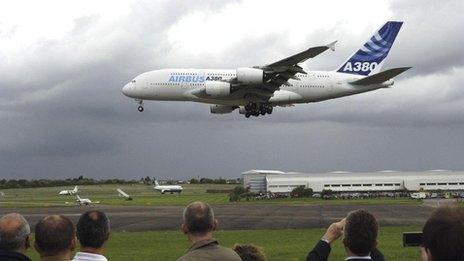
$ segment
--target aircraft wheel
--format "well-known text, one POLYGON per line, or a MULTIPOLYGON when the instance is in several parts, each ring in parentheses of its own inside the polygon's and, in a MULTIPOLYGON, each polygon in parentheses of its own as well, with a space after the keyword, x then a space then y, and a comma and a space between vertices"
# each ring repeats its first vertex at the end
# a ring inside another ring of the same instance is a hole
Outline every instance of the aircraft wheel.
POLYGON ((270 106, 266 109, 266 111, 268 114, 272 114, 273 108, 274 107, 270 106))
POLYGON ((267 114, 266 113, 266 111, 267 110, 264 109, 260 110, 260 114, 263 115, 267 114))
POLYGON ((252 115, 248 112, 246 112, 245 115, 246 118, 248 118, 252 115))
POLYGON ((143 106, 138 106, 138 110, 139 112, 143 112, 144 110, 143 106))

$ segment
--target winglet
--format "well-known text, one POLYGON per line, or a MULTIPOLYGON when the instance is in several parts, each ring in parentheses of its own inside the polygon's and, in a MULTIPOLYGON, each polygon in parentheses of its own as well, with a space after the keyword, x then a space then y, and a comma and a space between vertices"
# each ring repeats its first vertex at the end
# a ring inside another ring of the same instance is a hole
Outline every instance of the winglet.
POLYGON ((337 40, 335 41, 334 41, 326 45, 327 47, 333 51, 335 51, 335 44, 339 41, 337 40))

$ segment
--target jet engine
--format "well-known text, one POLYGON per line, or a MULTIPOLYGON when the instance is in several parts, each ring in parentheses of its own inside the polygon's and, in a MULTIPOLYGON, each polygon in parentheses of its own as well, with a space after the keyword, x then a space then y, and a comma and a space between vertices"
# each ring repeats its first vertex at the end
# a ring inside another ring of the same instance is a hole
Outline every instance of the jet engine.
POLYGON ((248 84, 258 84, 263 83, 264 75, 264 74, 263 70, 254 68, 237 68, 236 70, 237 80, 239 83, 248 84))
POLYGON ((211 96, 214 97, 222 97, 227 96, 229 95, 231 91, 231 87, 230 83, 218 81, 206 81, 205 84, 205 90, 206 94, 211 96))
POLYGON ((225 114, 230 113, 237 107, 232 106, 218 105, 211 105, 210 108, 210 112, 213 114, 225 114))

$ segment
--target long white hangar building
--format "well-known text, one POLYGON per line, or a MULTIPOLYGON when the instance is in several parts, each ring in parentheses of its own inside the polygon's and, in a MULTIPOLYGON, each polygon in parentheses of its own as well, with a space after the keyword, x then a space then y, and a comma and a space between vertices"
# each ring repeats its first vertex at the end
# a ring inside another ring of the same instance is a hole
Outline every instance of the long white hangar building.
POLYGON ((331 190, 337 192, 358 192, 381 191, 416 191, 423 190, 427 191, 440 190, 455 191, 464 190, 464 171, 457 171, 435 170, 416 172, 386 171, 370 172, 348 172, 310 173, 286 172, 271 170, 250 170, 242 173, 243 182, 245 187, 249 187, 251 192, 262 192, 287 193, 299 186, 303 186, 313 189, 314 192, 320 192, 323 190, 331 190))

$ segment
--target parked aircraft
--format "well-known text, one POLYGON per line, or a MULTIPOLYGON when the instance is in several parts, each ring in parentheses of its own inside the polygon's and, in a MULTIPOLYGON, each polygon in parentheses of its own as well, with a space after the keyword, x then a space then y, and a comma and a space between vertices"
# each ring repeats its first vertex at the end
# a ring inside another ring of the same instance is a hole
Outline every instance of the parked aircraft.
POLYGON ((275 106, 287 107, 295 104, 317 102, 367 92, 383 88, 390 88, 394 83, 392 78, 402 73, 412 67, 401 67, 379 72, 403 23, 390 20, 372 35, 366 43, 334 71, 305 71, 299 64, 324 52, 329 49, 334 50, 336 41, 326 45, 313 47, 284 59, 266 65, 232 69, 165 69, 146 72, 137 76, 122 88, 122 93, 126 96, 133 98, 139 103, 138 110, 143 111, 143 100, 178 101, 190 101, 211 104, 210 112, 214 114, 221 114, 230 113, 236 109, 247 117, 271 114, 275 106))
POLYGON ((99 201, 93 202, 88 198, 82 198, 78 195, 76 193, 76 203, 79 205, 85 205, 87 206, 93 204, 97 204, 101 203, 99 201))
POLYGON ((78 193, 78 186, 75 186, 73 190, 63 190, 59 192, 59 195, 73 195, 77 193, 78 193))
POLYGON ((180 194, 182 192, 183 188, 183 187, 179 185, 159 185, 158 181, 155 180, 155 183, 154 190, 160 191, 162 195, 163 194, 166 192, 170 192, 172 195, 175 191, 176 192, 180 194))
POLYGON ((119 196, 122 197, 123 197, 127 200, 132 200, 132 198, 120 188, 116 189, 118 193, 119 196))

